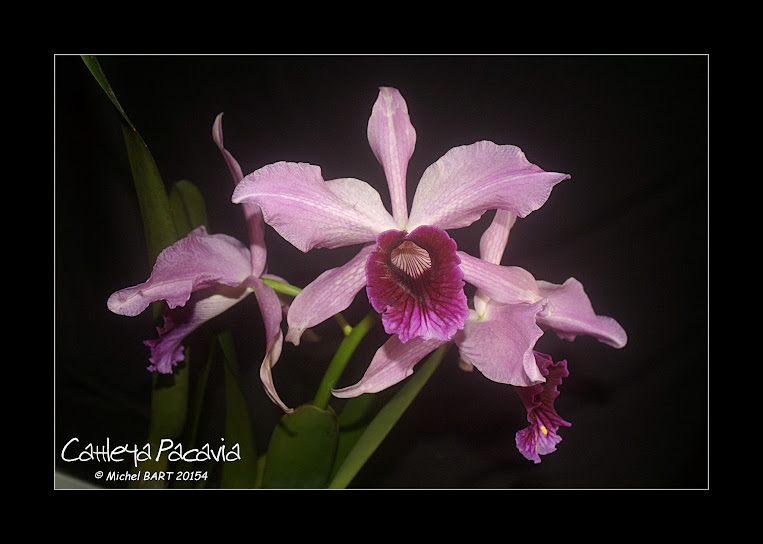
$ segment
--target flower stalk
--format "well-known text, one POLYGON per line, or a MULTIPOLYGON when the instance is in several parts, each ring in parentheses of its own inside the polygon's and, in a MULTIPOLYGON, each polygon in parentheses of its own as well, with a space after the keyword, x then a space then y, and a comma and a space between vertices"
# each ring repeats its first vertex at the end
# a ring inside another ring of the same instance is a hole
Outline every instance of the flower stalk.
POLYGON ((332 394, 332 390, 336 385, 360 342, 370 330, 376 322, 378 318, 376 312, 371 311, 355 326, 351 330, 344 338, 331 361, 314 398, 313 405, 322 409, 326 409, 331 398, 332 394))

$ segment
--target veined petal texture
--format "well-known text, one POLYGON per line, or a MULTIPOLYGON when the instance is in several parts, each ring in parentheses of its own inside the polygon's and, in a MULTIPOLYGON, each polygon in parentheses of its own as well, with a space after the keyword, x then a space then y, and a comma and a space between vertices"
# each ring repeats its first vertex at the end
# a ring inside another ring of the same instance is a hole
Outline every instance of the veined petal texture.
POLYGON ((509 233, 516 220, 517 216, 512 212, 505 210, 496 210, 494 218, 490 225, 483 234, 480 239, 480 258, 488 262, 495 264, 500 264, 509 238, 509 233))
POLYGON ((217 285, 196 291, 191 295, 189 301, 182 306, 164 310, 163 315, 163 325, 157 328, 158 338, 145 341, 144 344, 149 347, 151 352, 148 370, 163 373, 171 373, 174 366, 184 359, 183 346, 186 337, 199 327, 203 323, 219 315, 251 294, 246 283, 236 287, 217 285))
POLYGON ((283 344, 283 334, 281 330, 282 310, 280 301, 274 290, 260 279, 252 277, 249 281, 254 290, 263 319, 266 337, 266 353, 260 368, 260 377, 266 392, 270 399, 288 413, 292 411, 280 398, 275 387, 272 374, 272 370, 280 356, 283 344))
MULTIPOLYGON (((266 263, 266 250, 264 238, 264 222, 259 206, 251 203, 244 203, 242 207, 247 226, 252 263, 253 275, 259 277, 264 270, 266 263)), ((239 164, 229 151, 224 146, 222 123, 223 114, 221 112, 215 119, 213 126, 213 139, 225 160, 235 187, 244 177, 239 164)))
POLYGON ((461 251, 457 251, 461 261, 461 268, 464 274, 464 280, 478 288, 483 293, 490 298, 498 302, 510 304, 517 303, 533 303, 543 298, 539 290, 537 282, 530 272, 515 266, 503 266, 487 262, 461 251))
POLYGON ((399 91, 389 87, 382 87, 373 107, 367 130, 368 140, 373 151, 383 168, 387 180, 391 198, 393 216, 400 229, 405 225, 407 217, 406 182, 407 167, 414 150, 416 139, 416 132, 411 123, 406 103, 399 91))
POLYGON ((546 297, 550 300, 552 311, 537 319, 541 327, 553 330, 561 338, 572 341, 579 335, 586 335, 595 337, 600 341, 616 348, 623 348, 627 343, 627 334, 621 325, 612 317, 596 315, 582 284, 574 278, 570 278, 562 285, 554 284, 540 280, 537 282, 542 296, 546 297))
POLYGON ((456 334, 455 339, 463 359, 475 367, 488 378, 497 382, 517 386, 530 386, 545 380, 538 369, 533 352, 535 344, 544 333, 536 323, 536 317, 543 305, 542 300, 532 304, 501 304, 489 300, 484 318, 467 320, 463 330, 456 334))
POLYGON ((426 169, 418 185, 413 201, 407 229, 412 230, 423 224, 430 224, 445 229, 465 227, 477 220, 489 209, 500 209, 512 211, 520 217, 524 217, 544 204, 555 184, 571 176, 567 174, 548 172, 529 162, 522 151, 518 147, 510 145, 498 145, 489 141, 481 141, 473 144, 453 148, 426 169))
POLYGON ((204 226, 200 226, 183 238, 161 252, 157 259, 149 279, 144 283, 118 291, 110 296, 107 303, 108 308, 115 313, 130 316, 138 315, 150 304, 158 300, 165 300, 170 308, 181 306, 187 302, 192 292, 215 285, 238 286, 252 274, 252 268, 249 250, 238 240, 230 236, 222 234, 208 234, 204 226))
POLYGON ((460 260, 457 254, 455 241, 444 231, 433 226, 423 226, 408 234, 404 231, 390 230, 379 235, 375 249, 370 255, 366 267, 368 298, 374 309, 382 315, 382 320, 386 333, 397 335, 403 343, 412 338, 449 340, 463 325, 469 314, 464 288, 463 274, 459 266, 460 260))
POLYGON ((436 339, 425 341, 418 338, 414 338, 403 344, 396 335, 389 338, 381 348, 377 351, 363 377, 354 385, 340 389, 333 390, 334 396, 341 398, 355 397, 365 393, 373 393, 381 391, 401 381, 413 373, 413 369, 418 362, 445 342, 436 339))
POLYGON ((304 252, 320 247, 333 248, 373 241, 380 232, 396 227, 392 217, 384 207, 378 192, 365 182, 355 179, 347 178, 325 181, 318 166, 302 163, 278 162, 264 167, 248 175, 237 185, 232 198, 233 203, 253 202, 260 206, 266 223, 270 225, 285 239, 304 252))
POLYGON ((299 344, 301 335, 306 329, 318 324, 349 307, 357 294, 366 284, 365 263, 374 246, 369 245, 362 248, 356 256, 342 266, 325 271, 303 289, 295 298, 290 306, 287 317, 288 329, 286 340, 295 345, 299 344))

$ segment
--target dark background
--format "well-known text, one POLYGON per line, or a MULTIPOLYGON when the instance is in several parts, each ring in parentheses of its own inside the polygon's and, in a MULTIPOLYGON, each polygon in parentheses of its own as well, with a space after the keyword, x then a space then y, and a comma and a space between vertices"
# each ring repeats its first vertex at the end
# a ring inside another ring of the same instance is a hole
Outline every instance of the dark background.
MULTIPOLYGON (((367 122, 380 85, 398 87, 406 100, 417 135, 416 150, 408 168, 409 202, 423 170, 452 147, 484 139, 521 146, 531 163, 573 176, 555 187, 546 205, 515 225, 503 263, 523 267, 540 279, 560 283, 572 275, 583 283, 597 313, 617 318, 629 334, 629 344, 619 351, 584 336, 571 343, 546 333, 537 348, 569 363, 570 375, 562 385, 556 409, 573 427, 560 429, 563 442, 538 465, 524 459, 515 448, 514 433, 527 425, 525 409, 511 388, 459 370, 453 348, 418 398, 353 483, 354 487, 376 488, 708 488, 708 57, 704 55, 476 56, 119 56, 98 57, 115 93, 152 152, 167 186, 180 178, 194 181, 205 195, 211 231, 247 239, 241 210, 230 202, 232 181, 210 134, 214 117, 223 111, 225 143, 247 173, 279 159, 321 165, 325 179, 353 176, 373 184, 388 203, 386 182, 365 138, 367 122)), ((82 443, 144 444, 151 382, 143 340, 154 336, 150 311, 134 319, 109 313, 105 303, 111 292, 146 280, 149 272, 138 207, 116 113, 78 55, 54 57, 55 79, 55 455, 69 438, 78 437, 82 443)), ((262 356, 262 326, 253 296, 202 328, 191 339, 193 377, 212 333, 229 327, 234 330, 261 449, 280 411, 266 398, 256 373, 262 356)), ((292 407, 310 400, 339 336, 331 320, 315 329, 326 341, 306 348, 287 345, 273 375, 281 395, 292 407)), ((357 249, 316 250, 304 255, 283 241, 268 227, 270 270, 303 287, 326 268, 343 264, 357 249)), ((214 369, 204 430, 212 443, 219 439, 222 381, 214 369)), ((363 344, 341 385, 354 383, 385 336, 377 329, 363 344)), ((463 250, 476 253, 479 236, 492 217, 491 211, 474 226, 451 233, 463 250)), ((57 463, 57 467, 89 481, 96 467, 94 463, 57 463)), ((346 314, 352 322, 365 314, 369 306, 362 292, 346 314)))

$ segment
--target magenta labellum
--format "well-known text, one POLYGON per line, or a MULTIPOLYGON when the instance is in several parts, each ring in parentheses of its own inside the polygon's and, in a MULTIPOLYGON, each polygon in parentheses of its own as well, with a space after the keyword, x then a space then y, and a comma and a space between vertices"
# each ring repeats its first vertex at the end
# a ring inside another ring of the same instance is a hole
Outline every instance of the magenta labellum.
POLYGON ((382 321, 387 334, 397 334, 402 343, 412 338, 450 340, 457 330, 462 329, 469 314, 464 288, 464 282, 455 241, 444 231, 434 226, 426 225, 417 228, 409 234, 405 231, 391 230, 383 232, 377 237, 376 246, 366 262, 367 292, 369 300, 374 309, 382 315, 382 321))
POLYGON ((546 455, 556 450, 556 445, 563 439, 556 433, 561 426, 570 427, 570 423, 560 417, 554 406, 554 401, 559 395, 558 387, 562 384, 562 379, 569 376, 566 360, 554 362, 551 356, 535 351, 534 355, 539 369, 545 378, 546 382, 527 387, 519 387, 515 388, 527 410, 527 419, 530 425, 526 428, 516 433, 515 438, 517 447, 524 457, 537 463, 541 462, 540 455, 546 455))

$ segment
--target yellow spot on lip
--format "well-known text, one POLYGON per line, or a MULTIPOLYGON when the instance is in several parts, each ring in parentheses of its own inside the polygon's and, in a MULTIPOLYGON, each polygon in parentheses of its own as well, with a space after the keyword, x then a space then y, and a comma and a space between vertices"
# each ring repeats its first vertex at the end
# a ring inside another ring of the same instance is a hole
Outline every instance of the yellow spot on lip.
POLYGON ((541 424, 540 426, 540 430, 542 431, 544 435, 548 435, 548 430, 545 426, 541 424))

